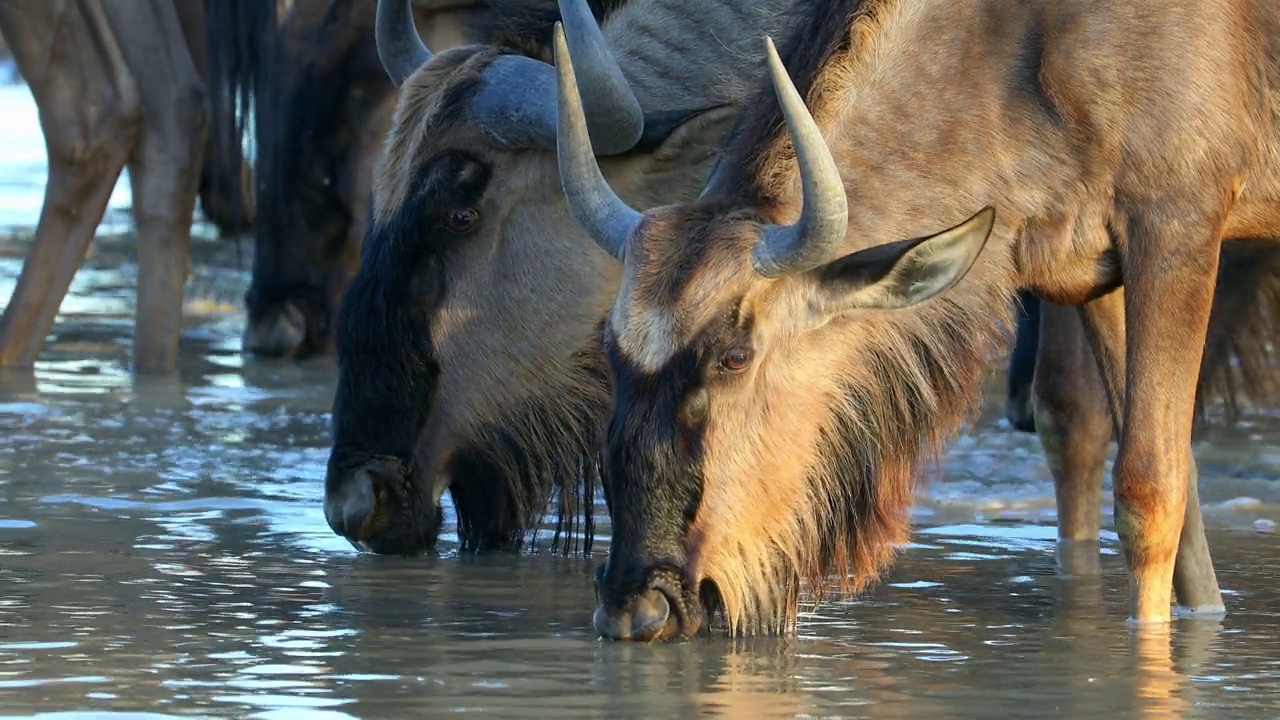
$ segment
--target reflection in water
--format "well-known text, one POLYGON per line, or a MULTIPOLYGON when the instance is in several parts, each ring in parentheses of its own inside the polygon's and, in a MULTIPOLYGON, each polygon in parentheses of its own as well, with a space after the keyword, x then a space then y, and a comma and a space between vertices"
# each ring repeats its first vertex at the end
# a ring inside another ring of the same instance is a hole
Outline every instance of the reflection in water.
MULTIPOLYGON (((1066 578, 1055 571, 1052 486, 1035 438, 1003 429, 997 390, 975 432, 952 443, 941 473, 924 490, 916 514, 922 526, 885 583, 857 600, 833 600, 804 615, 796 639, 709 640, 650 646, 597 642, 591 630, 592 566, 604 556, 601 542, 593 558, 557 558, 545 553, 481 557, 459 555, 448 526, 438 554, 412 559, 360 556, 326 526, 320 504, 334 369, 331 358, 299 364, 253 361, 239 355, 244 272, 198 260, 191 286, 180 375, 171 379, 133 378, 127 368, 134 296, 129 249, 101 243, 74 287, 35 374, 0 373, 0 706, 6 713, 123 711, 263 717, 435 717, 467 710, 488 717, 994 717, 1277 717, 1280 690, 1280 546, 1273 533, 1280 515, 1280 422, 1264 416, 1197 448, 1211 543, 1230 611, 1223 621, 1179 621, 1169 629, 1126 627, 1126 579, 1113 532, 1103 538, 1102 576, 1066 578)), ((21 243, 0 254, 0 304, 6 301, 20 266, 21 243)), ((226 255, 228 248, 197 242, 197 253, 226 255)))
MULTIPOLYGON (((956 445, 919 506, 923 526, 884 585, 857 600, 831 601, 804 615, 797 639, 708 640, 657 646, 598 643, 591 632, 592 566, 601 558, 557 558, 545 553, 484 557, 460 556, 448 531, 437 555, 411 559, 361 556, 329 531, 320 508, 333 360, 294 364, 240 360, 237 315, 193 319, 178 379, 130 378, 118 349, 91 357, 64 348, 62 338, 86 338, 117 349, 128 324, 102 326, 99 317, 65 319, 36 373, 0 376, 0 705, 9 712, 135 710, 273 717, 395 717, 477 711, 488 717, 820 717, 1019 716, 1083 717, 1107 712, 1146 717, 1272 717, 1279 688, 1280 543, 1253 523, 1276 516, 1276 467, 1247 477, 1236 463, 1204 461, 1211 542, 1232 612, 1222 621, 1179 621, 1171 635, 1124 626, 1126 579, 1113 532, 1105 535, 1102 577, 1065 578, 1055 573, 1054 527, 1040 522, 1053 497, 1031 437, 1004 432, 989 421, 956 445), (1227 502, 1246 485, 1257 502, 1227 502)), ((1253 450, 1270 453, 1277 435, 1268 430, 1253 450)))

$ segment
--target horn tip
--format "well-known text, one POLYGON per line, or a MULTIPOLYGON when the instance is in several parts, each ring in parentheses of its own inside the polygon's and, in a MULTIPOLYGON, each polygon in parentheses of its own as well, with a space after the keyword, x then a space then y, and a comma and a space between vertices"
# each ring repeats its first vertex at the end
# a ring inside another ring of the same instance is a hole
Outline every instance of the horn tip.
POLYGON ((576 79, 568 46, 566 33, 561 22, 556 20, 553 27, 553 62, 560 84, 572 83, 576 91, 576 79))
POLYGON ((556 20, 553 26, 553 47, 555 59, 558 65, 567 50, 567 40, 562 21, 556 20))
POLYGON ((777 57, 777 53, 776 46, 771 36, 764 35, 765 50, 770 59, 777 57))

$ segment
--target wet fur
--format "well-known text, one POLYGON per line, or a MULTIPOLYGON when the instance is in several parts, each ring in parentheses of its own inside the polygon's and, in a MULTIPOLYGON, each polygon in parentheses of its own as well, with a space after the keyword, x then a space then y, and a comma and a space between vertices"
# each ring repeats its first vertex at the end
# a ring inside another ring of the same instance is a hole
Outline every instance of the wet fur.
MULTIPOLYGON (((250 178, 251 187, 241 189, 242 144, 249 139, 251 148, 256 144, 248 122, 259 99, 266 89, 273 66, 274 43, 279 19, 277 3, 251 0, 202 0, 209 25, 220 30, 208 35, 208 88, 210 105, 209 152, 205 181, 210 186, 201 193, 231 199, 224 212, 228 229, 241 230, 239 223, 251 224, 255 181, 250 178)), ((206 214, 215 209, 206 207, 206 214)))

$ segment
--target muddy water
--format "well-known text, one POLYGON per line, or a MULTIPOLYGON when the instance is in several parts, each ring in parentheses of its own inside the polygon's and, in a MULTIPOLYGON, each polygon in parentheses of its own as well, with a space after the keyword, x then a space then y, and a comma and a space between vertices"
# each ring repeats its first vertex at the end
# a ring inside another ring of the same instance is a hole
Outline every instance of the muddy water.
MULTIPOLYGON (((972 433, 956 440, 917 505, 918 533, 885 583, 861 598, 828 602, 805 616, 795 640, 702 640, 678 645, 636 646, 597 642, 590 630, 592 565, 601 560, 608 533, 592 559, 557 559, 544 552, 517 556, 459 557, 450 534, 432 557, 407 559, 360 556, 327 529, 320 508, 328 408, 335 377, 331 360, 285 365, 242 359, 238 351, 244 274, 226 246, 200 243, 178 379, 134 380, 126 370, 135 278, 128 242, 102 241, 79 277, 35 373, 0 375, 0 706, 4 713, 96 717, 112 712, 245 717, 442 717, 466 711, 486 717, 628 718, 633 717, 1088 717, 1108 712, 1125 717, 1280 717, 1280 421, 1264 416, 1197 446, 1211 543, 1231 612, 1222 621, 1177 621, 1171 639, 1124 626, 1125 578, 1113 532, 1106 532, 1101 578, 1065 578, 1054 573, 1052 485, 1034 437, 1009 432, 996 417, 1001 396, 993 385, 988 412, 972 433)), ((26 246, 12 241, 0 248, 0 303, 7 301, 26 246)), ((0 182, 30 182, 0 151, 0 182)))

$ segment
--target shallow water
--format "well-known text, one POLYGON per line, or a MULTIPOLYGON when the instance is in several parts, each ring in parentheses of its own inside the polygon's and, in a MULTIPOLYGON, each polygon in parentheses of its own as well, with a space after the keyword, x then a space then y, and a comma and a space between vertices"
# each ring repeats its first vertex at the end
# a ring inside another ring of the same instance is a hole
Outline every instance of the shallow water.
MULTIPOLYGON (((597 642, 591 630, 591 568, 604 557, 608 528, 590 560, 537 554, 460 557, 447 527, 439 553, 415 560, 359 555, 327 528, 320 509, 333 360, 294 364, 247 361, 238 354, 244 273, 226 246, 199 242, 178 379, 134 380, 127 370, 135 272, 127 242, 102 241, 79 276, 34 374, 0 374, 0 708, 9 713, 97 717, 112 711, 267 717, 433 717, 467 711, 489 717, 1090 717, 1097 713, 1150 717, 1276 717, 1280 707, 1280 421, 1265 415, 1197 446, 1210 540, 1230 612, 1222 621, 1176 621, 1171 639, 1124 626, 1126 580, 1113 532, 1106 532, 1101 578, 1066 578, 1055 573, 1052 486, 1035 437, 1010 432, 996 419, 1002 396, 994 382, 986 413, 973 432, 952 442, 940 473, 923 489, 917 511, 919 530, 884 584, 858 599, 829 601, 803 617, 798 638, 637 646, 597 642)), ((10 240, 0 251, 0 306, 8 300, 26 246, 10 240)), ((6 181, 30 175, 0 144, 0 198, 6 181)))

